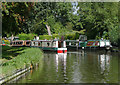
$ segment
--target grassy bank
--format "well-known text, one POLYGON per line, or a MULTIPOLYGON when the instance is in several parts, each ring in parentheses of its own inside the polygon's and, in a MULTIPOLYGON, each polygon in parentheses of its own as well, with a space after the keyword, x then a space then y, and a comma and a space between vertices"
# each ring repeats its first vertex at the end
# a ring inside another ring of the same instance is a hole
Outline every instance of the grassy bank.
POLYGON ((31 62, 33 64, 37 63, 41 61, 43 57, 43 55, 42 51, 38 48, 33 48, 19 47, 12 47, 4 46, 2 47, 3 51, 2 49, 3 55, 2 54, 3 58, 5 61, 1 63, 1 64, 0 68, 2 69, 2 73, 1 75, 2 77, 8 75, 12 74, 13 73, 17 71, 15 70, 22 69, 26 66, 26 67, 30 66, 31 62))

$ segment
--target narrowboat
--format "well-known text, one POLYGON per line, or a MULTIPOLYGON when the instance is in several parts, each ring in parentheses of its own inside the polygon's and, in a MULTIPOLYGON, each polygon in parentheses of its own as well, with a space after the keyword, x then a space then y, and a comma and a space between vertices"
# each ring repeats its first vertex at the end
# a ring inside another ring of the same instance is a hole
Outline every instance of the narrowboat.
POLYGON ((79 37, 79 40, 66 40, 66 45, 67 43, 66 47, 69 49, 73 48, 78 49, 88 49, 86 48, 93 49, 103 49, 110 50, 112 46, 109 40, 102 39, 98 40, 87 40, 87 38, 84 34, 84 37, 83 35, 79 37))
POLYGON ((0 45, 5 46, 6 45, 4 40, 1 40, 0 43, 0 45))
POLYGON ((66 43, 65 41, 53 40, 34 40, 32 41, 31 42, 31 47, 37 47, 43 50, 48 51, 54 51, 58 53, 66 53, 67 52, 66 43))
POLYGON ((16 47, 21 46, 30 46, 31 44, 31 40, 14 40, 16 41, 12 41, 12 46, 18 46, 16 47))

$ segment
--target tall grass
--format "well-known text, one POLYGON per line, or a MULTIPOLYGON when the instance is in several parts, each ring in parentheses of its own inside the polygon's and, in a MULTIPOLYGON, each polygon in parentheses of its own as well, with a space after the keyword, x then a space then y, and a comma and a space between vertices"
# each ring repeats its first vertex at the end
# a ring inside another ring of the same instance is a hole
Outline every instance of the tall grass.
POLYGON ((1 66, 0 67, 1 69, 2 67, 2 74, 0 74, 4 76, 9 75, 15 72, 16 70, 21 69, 22 69, 26 66, 30 66, 31 63, 34 64, 39 62, 42 61, 43 55, 42 51, 38 48, 29 48, 22 50, 23 53, 12 59, 4 63, 3 62, 1 66))

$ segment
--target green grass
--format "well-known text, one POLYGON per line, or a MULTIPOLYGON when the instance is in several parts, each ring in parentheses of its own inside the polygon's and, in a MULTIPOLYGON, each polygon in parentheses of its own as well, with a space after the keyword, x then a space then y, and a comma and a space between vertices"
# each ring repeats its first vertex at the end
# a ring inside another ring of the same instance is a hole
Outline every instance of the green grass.
POLYGON ((6 46, 4 47, 3 48, 3 55, 5 60, 6 58, 6 61, 1 64, 0 68, 2 68, 2 74, 0 75, 5 75, 3 76, 8 75, 9 75, 13 73, 14 71, 15 73, 15 70, 24 68, 24 66, 30 66, 31 62, 32 63, 34 64, 39 62, 42 61, 43 55, 42 51, 38 48, 32 48, 20 47, 16 48, 18 47, 10 47, 6 46), (11 56, 13 56, 12 59, 8 60, 10 59, 7 58, 11 56), (16 55, 15 57, 16 53, 18 53, 17 56, 16 55))
POLYGON ((23 53, 26 48, 27 47, 12 47, 6 46, 2 46, 2 58, 8 60, 10 60, 14 58, 18 55, 23 53))

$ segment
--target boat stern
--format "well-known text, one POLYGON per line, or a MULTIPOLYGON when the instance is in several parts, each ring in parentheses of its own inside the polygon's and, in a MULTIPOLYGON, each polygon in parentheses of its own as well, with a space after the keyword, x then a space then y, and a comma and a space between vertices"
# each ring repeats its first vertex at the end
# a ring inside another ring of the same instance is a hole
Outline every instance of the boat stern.
POLYGON ((67 48, 58 48, 57 51, 57 53, 67 53, 67 48))

